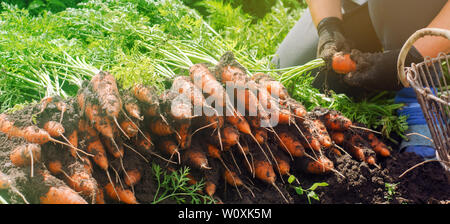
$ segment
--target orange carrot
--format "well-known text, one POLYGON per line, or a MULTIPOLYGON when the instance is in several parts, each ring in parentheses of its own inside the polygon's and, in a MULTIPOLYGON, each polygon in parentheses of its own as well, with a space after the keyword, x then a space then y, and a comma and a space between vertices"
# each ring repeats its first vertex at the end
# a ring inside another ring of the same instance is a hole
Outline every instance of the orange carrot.
POLYGON ((204 190, 207 195, 212 196, 215 194, 216 190, 216 184, 214 184, 214 183, 210 181, 206 181, 205 184, 205 188, 204 190))
POLYGON ((268 161, 262 160, 256 160, 255 163, 255 173, 257 178, 267 183, 272 185, 280 194, 287 203, 289 203, 289 202, 285 197, 284 195, 275 183, 276 177, 273 167, 268 161))
POLYGON ((39 145, 35 144, 24 144, 26 145, 22 145, 18 146, 11 152, 10 157, 11 162, 16 166, 26 166, 31 164, 32 163, 40 161, 41 155, 41 148, 39 145))
POLYGON ((104 186, 104 188, 107 194, 111 199, 122 202, 128 204, 138 204, 138 203, 133 192, 127 189, 122 189, 114 187, 111 183, 108 183, 108 184, 104 186), (118 195, 114 193, 116 192, 119 194, 118 195))
POLYGON ((23 130, 14 125, 14 122, 9 121, 7 115, 5 114, 0 114, 0 132, 4 133, 9 137, 23 137, 24 135, 23 130))
POLYGON ((129 136, 131 138, 137 135, 138 131, 138 128, 135 123, 130 120, 123 120, 120 124, 121 128, 124 130, 128 137, 129 136))
POLYGON ((287 131, 281 131, 279 134, 280 140, 279 138, 280 144, 285 150, 291 155, 295 157, 300 157, 304 156, 305 152, 304 148, 300 141, 293 135, 287 131))
MULTIPOLYGON (((69 136, 68 135, 68 140, 69 144, 75 147, 76 148, 78 148, 78 132, 75 128, 69 136)), ((76 157, 76 150, 74 148, 70 147, 70 151, 72 156, 75 157, 76 157)))
POLYGON ((199 169, 210 169, 212 168, 208 166, 208 160, 206 156, 202 151, 195 148, 190 148, 183 152, 183 161, 185 161, 193 167, 199 169))
POLYGON ((124 153, 124 149, 122 139, 118 138, 117 141, 117 143, 113 142, 111 139, 107 138, 102 138, 102 142, 104 145, 104 146, 108 152, 109 153, 115 158, 119 158, 123 157, 124 153))
POLYGON ((279 82, 273 79, 273 78, 266 74, 262 73, 255 73, 252 77, 253 81, 254 80, 263 87, 270 93, 272 97, 277 98, 275 99, 285 100, 289 97, 288 93, 285 87, 279 82))
POLYGON ((171 160, 174 155, 177 154, 178 156, 178 161, 180 164, 180 153, 177 144, 173 141, 169 139, 168 139, 161 141, 158 148, 163 152, 169 155, 170 157, 169 161, 170 160, 171 160))
POLYGON ((82 195, 89 196, 95 195, 97 191, 97 182, 89 173, 82 171, 76 171, 76 172, 72 174, 68 180, 68 185, 73 189, 78 192, 82 195))
POLYGON ((76 192, 70 188, 65 186, 58 186, 60 187, 51 186, 48 191, 45 195, 40 197, 40 203, 43 204, 87 204, 87 202, 76 192))
POLYGON ((351 120, 342 115, 341 115, 336 111, 329 111, 331 112, 325 114, 323 118, 324 120, 325 126, 326 124, 327 129, 335 131, 343 131, 349 129, 352 124, 351 120))
POLYGON ((334 167, 334 166, 333 162, 323 155, 322 155, 315 161, 311 159, 308 158, 307 161, 306 170, 308 173, 315 174, 325 174, 332 170, 334 167))
POLYGON ((158 104, 158 100, 156 96, 157 90, 152 86, 146 86, 142 84, 135 84, 132 89, 134 95, 138 101, 145 103, 149 105, 156 105, 158 104))
POLYGON ((275 158, 277 162, 279 169, 280 176, 281 175, 290 175, 290 165, 288 159, 285 158, 279 155, 276 155, 275 158))
POLYGON ((222 133, 222 141, 225 147, 228 148, 235 145, 239 142, 239 132, 233 126, 227 125, 223 127, 221 131, 222 133))
POLYGON ((268 137, 267 132, 265 129, 261 128, 258 128, 254 130, 255 139, 256 139, 259 144, 261 144, 265 143, 268 137))
POLYGON ((387 146, 381 141, 372 133, 368 133, 367 136, 369 143, 372 147, 372 148, 376 153, 377 154, 383 157, 387 157, 390 156, 390 152, 387 146))
POLYGON ((347 74, 356 70, 356 63, 351 59, 350 54, 344 54, 341 52, 339 52, 335 54, 332 59, 332 67, 335 72, 339 74, 347 74))
POLYGON ((323 148, 327 149, 327 148, 331 147, 332 143, 331 139, 325 126, 319 119, 314 119, 313 122, 315 130, 318 136, 317 137, 318 140, 323 148))
POLYGON ((127 170, 127 175, 125 175, 124 181, 126 185, 131 186, 129 187, 133 186, 141 180, 141 172, 137 169, 127 170))
POLYGON ((97 164, 101 169, 106 170, 107 170, 109 166, 108 160, 106 154, 106 152, 102 143, 100 140, 101 139, 96 139, 96 140, 89 143, 88 143, 87 147, 87 151, 95 156, 94 157, 93 159, 96 165, 97 164))
POLYGON ((149 127, 152 132, 153 133, 159 136, 166 136, 174 133, 174 132, 171 126, 170 126, 166 123, 160 118, 158 117, 151 122, 149 127))
POLYGON ((344 133, 342 132, 337 131, 333 131, 332 133, 331 131, 331 137, 334 142, 339 145, 343 145, 345 138, 344 133))
POLYGON ((184 149, 189 147, 191 142, 190 133, 190 122, 184 122, 177 124, 177 129, 178 135, 175 136, 178 143, 181 149, 184 149))
POLYGON ((106 204, 104 200, 104 192, 102 188, 98 188, 96 193, 95 202, 97 204, 106 204))

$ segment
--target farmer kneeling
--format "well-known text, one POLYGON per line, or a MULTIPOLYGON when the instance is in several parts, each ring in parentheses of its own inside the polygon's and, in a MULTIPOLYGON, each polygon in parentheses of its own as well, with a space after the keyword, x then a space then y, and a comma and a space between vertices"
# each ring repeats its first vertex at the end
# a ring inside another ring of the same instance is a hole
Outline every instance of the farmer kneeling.
MULTIPOLYGON (((318 57, 323 58, 327 66, 326 71, 319 72, 313 83, 315 87, 324 90, 330 89, 338 93, 344 93, 353 97, 359 98, 375 91, 397 91, 395 102, 406 104, 397 114, 408 116, 407 120, 409 127, 406 133, 418 133, 431 138, 431 136, 421 109, 417 101, 413 88, 403 88, 397 77, 397 59, 401 48, 408 38, 417 30, 427 27, 440 28, 450 30, 450 2, 446 0, 352 0, 306 0, 309 8, 289 33, 280 45, 273 62, 279 68, 283 68, 303 64, 318 57), (344 52, 351 53, 351 57, 356 63, 356 71, 343 75, 333 71, 331 63, 332 56, 338 52, 344 52)), ((450 53, 450 41, 444 38, 427 36, 416 41, 405 60, 405 65, 422 62, 425 57, 436 57, 439 52, 450 53)), ((411 135, 408 141, 403 141, 400 146, 400 150, 416 153, 426 159, 435 157, 435 151, 431 141, 418 135, 411 135)))

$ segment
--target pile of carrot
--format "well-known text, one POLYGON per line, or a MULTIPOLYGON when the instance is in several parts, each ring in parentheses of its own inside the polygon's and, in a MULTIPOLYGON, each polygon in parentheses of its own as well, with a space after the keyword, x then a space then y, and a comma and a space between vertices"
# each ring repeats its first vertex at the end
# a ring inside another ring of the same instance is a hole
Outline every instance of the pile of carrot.
POLYGON ((334 156, 350 155, 356 160, 377 166, 377 158, 390 156, 390 150, 374 133, 358 128, 352 121, 336 111, 321 108, 308 112, 301 103, 290 97, 287 90, 281 83, 264 73, 251 74, 235 60, 232 53, 226 52, 217 65, 195 64, 189 69, 189 76, 179 76, 174 79, 171 87, 161 94, 153 87, 137 83, 129 89, 119 89, 114 76, 107 72, 101 71, 90 80, 85 82, 74 100, 64 100, 57 98, 46 98, 36 107, 38 120, 47 113, 53 112, 58 113, 57 120, 47 120, 19 128, 8 114, 0 114, 0 131, 11 138, 21 138, 28 142, 16 147, 10 154, 11 163, 26 170, 41 163, 45 165, 34 175, 41 175, 48 186, 48 191, 42 194, 40 203, 140 203, 135 194, 135 189, 145 177, 146 164, 153 158, 167 165, 167 169, 174 166, 188 166, 196 172, 197 177, 191 176, 191 182, 195 183, 201 178, 206 180, 204 194, 214 197, 217 185, 224 183, 237 191, 242 198, 242 187, 254 196, 254 181, 271 186, 288 204, 289 202, 278 181, 295 172, 305 172, 315 176, 338 172, 333 163, 334 156), (41 157, 56 147, 66 159, 41 157), (45 181, 50 178, 62 179, 65 185, 53 186, 45 181), (130 166, 130 160, 142 160, 142 166, 130 166), (218 178, 213 178, 212 172, 219 172, 218 178), (56 107, 48 107, 52 103, 57 103, 56 107), (291 170, 299 166, 302 170, 291 170), (57 111, 50 110, 57 107, 57 111))

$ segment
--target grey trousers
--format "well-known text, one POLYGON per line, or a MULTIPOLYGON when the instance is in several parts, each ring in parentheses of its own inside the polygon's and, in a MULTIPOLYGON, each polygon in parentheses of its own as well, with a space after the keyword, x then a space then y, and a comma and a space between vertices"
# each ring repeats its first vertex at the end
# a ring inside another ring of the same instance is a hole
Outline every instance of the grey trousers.
MULTIPOLYGON (((398 49, 402 47, 407 38, 417 30, 426 27, 439 12, 448 0, 369 0, 361 6, 356 6, 348 3, 348 1, 344 0, 343 8, 344 14, 344 31, 346 35, 354 45, 352 47, 366 52, 370 52, 394 49, 398 49)), ((290 31, 280 45, 272 61, 278 68, 284 68, 303 64, 316 58, 318 38, 317 31, 313 23, 309 10, 306 10, 300 19, 290 31)))

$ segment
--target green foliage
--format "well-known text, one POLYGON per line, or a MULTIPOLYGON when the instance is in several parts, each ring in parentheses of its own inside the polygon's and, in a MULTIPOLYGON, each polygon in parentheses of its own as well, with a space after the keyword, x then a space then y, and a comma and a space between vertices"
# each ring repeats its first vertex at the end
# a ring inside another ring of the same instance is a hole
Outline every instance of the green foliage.
POLYGON ((54 13, 62 11, 69 7, 76 7, 78 3, 79 3, 85 0, 1 0, 0 2, 3 2, 8 4, 15 5, 22 9, 26 9, 33 15, 37 15, 43 12, 44 11, 50 11, 54 13))
POLYGON ((385 183, 385 188, 386 192, 385 199, 388 199, 386 200, 391 201, 397 193, 397 185, 400 183, 385 183))
POLYGON ((324 182, 319 182, 315 183, 310 187, 307 189, 303 189, 300 184, 298 180, 295 176, 291 175, 290 175, 288 179, 288 182, 298 195, 306 195, 307 199, 309 204, 311 204, 311 199, 317 200, 318 201, 320 200, 319 197, 315 191, 318 187, 324 187, 328 186, 328 183, 324 182), (298 185, 297 186, 293 185, 293 182, 296 181, 298 185))
POLYGON ((152 167, 157 183, 157 190, 154 197, 152 204, 156 204, 160 203, 165 200, 173 200, 178 203, 205 204, 209 204, 214 202, 214 199, 209 196, 197 193, 202 190, 204 186, 204 182, 205 181, 201 180, 197 183, 193 185, 188 184, 189 179, 188 177, 189 171, 189 167, 182 168, 177 171, 171 172, 163 171, 159 165, 153 163, 152 167))

